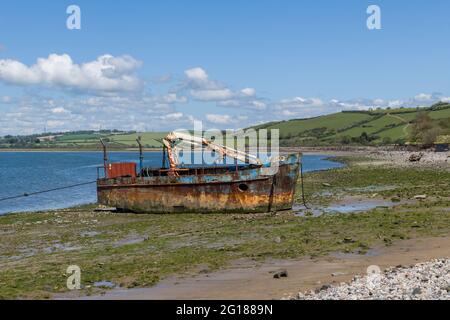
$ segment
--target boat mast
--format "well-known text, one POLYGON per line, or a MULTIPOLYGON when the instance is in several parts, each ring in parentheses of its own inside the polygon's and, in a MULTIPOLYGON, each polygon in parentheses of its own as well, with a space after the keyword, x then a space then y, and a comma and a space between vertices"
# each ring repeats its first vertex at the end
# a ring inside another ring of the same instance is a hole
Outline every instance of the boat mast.
POLYGON ((104 168, 105 178, 107 175, 107 166, 108 158, 107 154, 106 145, 104 141, 102 140, 104 139, 100 139, 101 145, 102 143, 103 151, 104 168))
POLYGON ((141 141, 141 136, 138 136, 138 138, 136 140, 139 146, 139 151, 140 157, 139 155, 140 165, 140 172, 142 172, 143 166, 143 160, 144 158, 143 153, 143 149, 141 141))

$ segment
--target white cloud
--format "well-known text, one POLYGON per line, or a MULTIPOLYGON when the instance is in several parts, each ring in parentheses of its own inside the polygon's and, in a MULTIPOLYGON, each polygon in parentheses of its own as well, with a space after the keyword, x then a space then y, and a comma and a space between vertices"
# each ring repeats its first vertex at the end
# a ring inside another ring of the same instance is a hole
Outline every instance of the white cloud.
POLYGON ((163 95, 163 100, 167 103, 185 103, 187 102, 187 98, 183 96, 179 96, 175 93, 171 93, 164 96, 163 95))
POLYGON ((64 88, 86 92, 102 92, 106 93, 126 91, 135 91, 141 88, 142 84, 141 80, 135 75, 135 71, 140 67, 141 63, 130 56, 122 56, 116 57, 109 55, 103 55, 97 58, 96 60, 81 64, 75 64, 68 54, 51 54, 46 58, 39 58, 33 66, 27 66, 18 60, 4 59, 0 59, 0 80, 6 83, 22 86, 29 86, 33 85, 64 88))
POLYGON ((250 97, 255 95, 256 94, 256 90, 253 88, 245 88, 241 90, 241 92, 244 96, 248 96, 250 97))
POLYGON ((259 99, 255 97, 256 93, 256 89, 247 87, 240 90, 234 90, 216 81, 212 80, 204 69, 197 67, 185 71, 186 83, 181 87, 180 92, 188 88, 189 95, 195 100, 205 102, 216 102, 221 106, 243 107, 250 106, 261 108, 262 104, 254 103, 259 99), (251 98, 255 101, 250 101, 251 98))
MULTIPOLYGON (((401 107, 404 102, 400 100, 391 100, 387 102, 387 106, 391 108, 396 108, 401 107)), ((383 104, 379 105, 382 106, 383 106, 383 104)), ((384 105, 386 105, 385 103, 384 105)))
POLYGON ((46 126, 50 129, 54 129, 58 128, 62 130, 63 126, 67 124, 66 123, 65 121, 57 120, 49 120, 46 122, 46 126))
POLYGON ((432 97, 434 97, 430 94, 421 93, 417 95, 413 98, 416 100, 419 101, 428 101, 432 100, 432 97))
POLYGON ((177 121, 181 119, 183 119, 184 116, 183 113, 179 112, 175 112, 177 113, 172 113, 162 116, 161 119, 166 120, 173 121, 177 121))
POLYGON ((373 102, 375 105, 384 105, 385 103, 386 102, 382 99, 374 99, 373 102))
POLYGON ((54 108, 50 111, 55 114, 59 114, 68 113, 69 111, 62 107, 58 107, 54 108))
POLYGON ((228 107, 239 107, 241 106, 241 102, 236 100, 227 100, 225 101, 219 101, 218 104, 219 106, 228 107))
POLYGON ((198 82, 207 82, 209 81, 207 73, 202 68, 198 67, 196 68, 189 69, 185 71, 185 74, 189 80, 195 81, 198 82))
POLYGON ((169 93, 164 95, 125 95, 82 97, 70 95, 50 99, 36 95, 23 96, 19 99, 14 99, 14 104, 9 104, 4 108, 0 108, 0 135, 13 134, 23 134, 42 133, 44 126, 53 131, 86 130, 111 129, 152 131, 150 130, 164 131, 174 129, 181 125, 189 125, 193 118, 189 115, 184 115, 176 110, 175 104, 185 101, 185 97, 169 93))
POLYGON ((292 116, 295 116, 299 113, 291 111, 286 109, 287 110, 282 110, 281 113, 283 116, 291 117, 292 116))
POLYGON ((232 121, 232 117, 229 115, 211 114, 207 114, 206 117, 207 120, 212 123, 217 124, 222 124, 222 125, 226 124, 230 124, 232 121))
POLYGON ((288 108, 300 108, 306 106, 316 107, 320 107, 324 105, 323 101, 320 99, 316 98, 312 98, 294 97, 296 98, 282 100, 279 104, 281 107, 288 108))
MULTIPOLYGON (((271 108, 275 113, 276 117, 280 115, 284 118, 295 117, 306 117, 315 116, 324 112, 328 105, 318 98, 305 98, 300 96, 288 99, 284 99, 276 103, 271 103, 271 108)), ((336 100, 331 100, 330 104, 334 103, 335 104, 340 103, 336 100)))
POLYGON ((219 101, 217 103, 218 106, 227 107, 241 108, 255 110, 263 110, 267 108, 267 103, 265 102, 261 99, 260 100, 254 99, 255 100, 240 98, 242 99, 233 99, 229 100, 219 101))
POLYGON ((229 89, 219 89, 217 90, 191 90, 190 93, 193 98, 197 100, 204 101, 218 101, 231 99, 234 95, 234 93, 229 89))
POLYGON ((261 110, 266 109, 267 105, 267 104, 261 101, 257 100, 253 100, 253 101, 248 102, 248 106, 249 105, 256 109, 261 110))
POLYGON ((8 103, 12 102, 12 98, 9 96, 2 96, 0 100, 0 101, 4 103, 8 103))

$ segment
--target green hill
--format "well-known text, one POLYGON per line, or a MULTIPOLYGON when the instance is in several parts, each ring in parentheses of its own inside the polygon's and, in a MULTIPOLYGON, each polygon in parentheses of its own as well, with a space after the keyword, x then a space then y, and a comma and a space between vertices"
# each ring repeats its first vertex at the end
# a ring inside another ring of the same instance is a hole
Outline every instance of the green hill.
POLYGON ((371 111, 345 111, 337 113, 313 118, 303 119, 297 119, 285 121, 268 123, 254 127, 256 129, 280 129, 281 146, 312 146, 346 144, 379 144, 402 143, 407 142, 411 127, 419 112, 425 113, 431 118, 434 125, 439 128, 441 134, 446 134, 450 133, 450 104, 439 103, 427 108, 415 108, 383 109, 371 111))
MULTIPOLYGON (((450 104, 444 103, 439 103, 427 108, 414 108, 382 109, 367 111, 345 111, 313 118, 303 119, 295 119, 286 121, 272 122, 252 127, 256 129, 280 129, 281 146, 318 146, 352 144, 359 145, 371 144, 376 145, 397 143, 401 144, 407 142, 416 119, 419 114, 427 114, 431 126, 441 135, 450 135, 450 104)), ((141 135, 144 148, 161 148, 159 140, 166 136, 167 132, 155 132, 137 133, 133 131, 127 132, 115 130, 103 130, 101 131, 83 131, 60 133, 53 133, 25 136, 12 136, 0 137, 0 148, 44 148, 101 150, 100 137, 107 142, 110 149, 124 149, 137 147, 136 138, 141 135)))
POLYGON ((134 148, 138 146, 136 139, 140 135, 142 144, 145 148, 159 148, 162 144, 157 140, 164 137, 168 133, 160 132, 149 132, 145 133, 127 132, 123 132, 115 130, 104 130, 100 131, 84 131, 57 133, 50 133, 38 135, 22 136, 6 136, 0 139, 0 148, 7 149, 15 148, 48 149, 48 148, 61 149, 101 150, 100 138, 108 144, 108 149, 121 149, 134 148))

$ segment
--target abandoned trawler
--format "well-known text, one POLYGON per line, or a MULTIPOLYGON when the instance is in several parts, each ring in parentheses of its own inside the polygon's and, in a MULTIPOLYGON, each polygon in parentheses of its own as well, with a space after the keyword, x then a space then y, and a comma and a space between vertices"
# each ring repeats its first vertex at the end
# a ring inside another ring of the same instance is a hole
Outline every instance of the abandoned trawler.
POLYGON ((285 156, 279 156, 264 164, 256 157, 247 153, 216 144, 203 138, 176 132, 172 132, 162 140, 164 146, 163 159, 163 168, 147 168, 142 166, 142 147, 139 140, 140 152, 140 171, 136 173, 136 163, 108 163, 104 144, 104 164, 105 176, 97 180, 98 203, 138 213, 258 213, 292 209, 295 189, 299 173, 301 154, 292 154, 285 156), (220 155, 222 159, 226 157, 234 158, 235 163, 231 165, 197 166, 186 167, 179 164, 176 148, 179 142, 188 143, 197 147, 206 148, 220 155), (167 169, 164 165, 165 159, 170 163, 167 169))

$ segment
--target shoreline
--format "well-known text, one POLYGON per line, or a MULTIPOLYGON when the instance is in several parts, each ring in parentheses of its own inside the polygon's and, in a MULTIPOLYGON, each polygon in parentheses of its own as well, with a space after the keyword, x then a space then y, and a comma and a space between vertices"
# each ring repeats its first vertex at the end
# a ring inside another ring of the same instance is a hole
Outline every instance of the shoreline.
MULTIPOLYGON (((48 149, 0 149, 0 153, 37 153, 41 152, 50 153, 54 152, 55 153, 73 153, 77 152, 84 153, 100 153, 104 152, 100 149, 89 150, 85 149, 77 150, 79 149, 54 149, 50 148, 48 149)), ((110 149, 107 153, 112 153, 139 152, 139 149, 122 149, 118 150, 114 149, 110 149)), ((143 149, 143 152, 162 152, 162 149, 143 149)))

